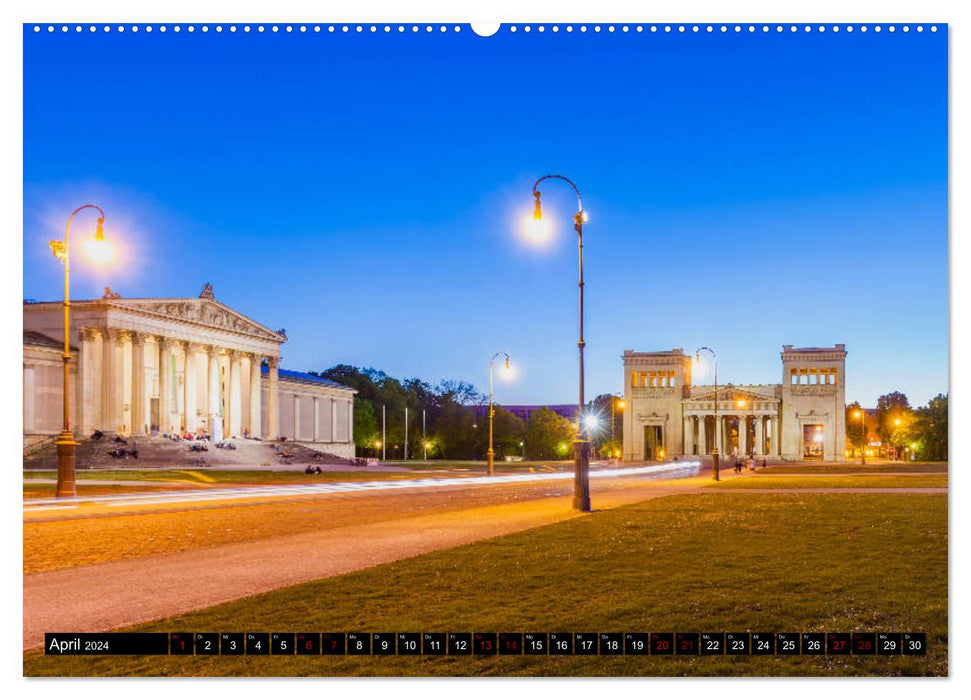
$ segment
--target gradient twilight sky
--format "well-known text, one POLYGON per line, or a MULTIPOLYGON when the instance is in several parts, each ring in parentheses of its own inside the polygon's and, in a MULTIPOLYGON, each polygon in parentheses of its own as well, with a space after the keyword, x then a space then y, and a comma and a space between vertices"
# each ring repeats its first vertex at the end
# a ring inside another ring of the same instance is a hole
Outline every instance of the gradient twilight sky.
MULTIPOLYGON (((72 267, 73 297, 100 297, 105 284, 127 297, 193 297, 210 281, 219 300, 273 328, 287 328, 283 366, 305 372, 343 363, 380 368, 397 377, 464 378, 487 390, 489 356, 508 350, 519 370, 516 381, 496 388, 502 403, 567 403, 576 399, 576 248, 570 220, 576 201, 564 183, 545 183, 544 210, 556 225, 556 240, 544 251, 523 245, 518 222, 532 210, 531 184, 541 174, 562 173, 579 184, 590 219, 585 231, 587 396, 621 390, 623 349, 715 348, 722 383, 779 383, 781 345, 847 345, 847 400, 873 405, 879 394, 902 389, 916 406, 948 388, 947 32, 847 33, 650 33, 508 32, 482 39, 470 31, 342 34, 173 32, 69 33, 24 30, 24 297, 48 301, 62 294, 61 271, 47 248, 74 207, 92 201, 107 210, 106 233, 124 248, 124 264, 99 271, 79 259, 72 267)), ((93 218, 77 218, 73 241, 93 229, 93 218)))

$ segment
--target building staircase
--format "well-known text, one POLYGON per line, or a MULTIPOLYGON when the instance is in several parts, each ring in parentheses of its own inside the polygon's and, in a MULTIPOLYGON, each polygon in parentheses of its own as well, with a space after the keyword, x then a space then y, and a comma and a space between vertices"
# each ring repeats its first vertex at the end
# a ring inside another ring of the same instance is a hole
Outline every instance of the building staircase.
MULTIPOLYGON (((205 440, 176 440, 168 436, 124 437, 125 443, 115 442, 114 437, 106 435, 99 439, 79 439, 76 451, 76 470, 129 468, 144 469, 184 469, 188 468, 259 469, 283 465, 320 464, 355 466, 357 462, 311 449, 306 446, 285 441, 263 441, 251 439, 228 439, 223 443, 234 445, 236 449, 222 449, 205 440), (111 450, 120 448, 126 450, 137 448, 138 456, 112 457, 111 450), (194 451, 191 446, 205 446, 207 451, 194 451)), ((24 470, 37 471, 53 471, 57 469, 56 447, 51 440, 40 445, 33 444, 30 450, 25 446, 23 461, 24 470)))

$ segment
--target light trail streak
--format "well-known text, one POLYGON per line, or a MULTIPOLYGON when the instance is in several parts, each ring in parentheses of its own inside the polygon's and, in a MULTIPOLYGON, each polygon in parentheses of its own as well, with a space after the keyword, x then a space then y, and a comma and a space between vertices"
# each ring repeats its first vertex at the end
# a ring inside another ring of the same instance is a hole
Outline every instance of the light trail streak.
MULTIPOLYGON (((78 504, 100 504, 112 507, 125 507, 139 505, 157 505, 179 503, 194 503, 210 501, 307 496, 326 494, 410 490, 459 486, 463 487, 571 480, 575 475, 571 472, 469 477, 427 478, 408 480, 357 482, 341 482, 300 485, 241 487, 187 491, 158 492, 150 494, 121 494, 80 497, 67 502, 54 499, 34 499, 23 505, 24 513, 63 508, 76 508, 78 504)), ((641 467, 602 469, 590 472, 591 479, 637 476, 654 478, 677 479, 697 475, 701 462, 691 461, 641 467)))

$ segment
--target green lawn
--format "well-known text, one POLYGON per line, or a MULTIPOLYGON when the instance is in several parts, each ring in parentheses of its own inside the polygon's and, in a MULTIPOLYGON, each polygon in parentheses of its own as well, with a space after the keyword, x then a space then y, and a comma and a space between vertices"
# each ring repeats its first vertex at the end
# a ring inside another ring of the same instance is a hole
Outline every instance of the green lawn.
POLYGON ((37 651, 24 655, 24 675, 734 675, 947 675, 947 502, 946 495, 884 494, 736 494, 725 492, 662 498, 574 520, 245 599, 135 628, 142 631, 715 631, 926 631, 928 657, 313 657, 47 657, 37 651))
POLYGON ((767 475, 758 471, 754 473, 744 471, 741 477, 708 483, 715 488, 756 488, 777 489, 800 488, 946 488, 948 484, 948 474, 886 475, 833 475, 791 476, 771 474, 767 475))
POLYGON ((860 465, 858 461, 852 462, 846 462, 838 464, 814 464, 800 463, 784 465, 772 465, 758 469, 759 472, 769 474, 789 474, 793 473, 812 474, 836 474, 885 473, 889 474, 912 473, 948 473, 948 462, 932 462, 928 463, 906 462, 871 464, 860 465))

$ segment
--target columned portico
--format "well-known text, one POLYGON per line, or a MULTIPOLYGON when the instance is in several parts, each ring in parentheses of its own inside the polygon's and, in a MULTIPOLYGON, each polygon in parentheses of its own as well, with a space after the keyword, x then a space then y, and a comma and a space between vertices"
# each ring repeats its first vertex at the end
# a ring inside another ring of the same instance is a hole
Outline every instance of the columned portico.
POLYGON ((783 383, 740 385, 718 383, 717 396, 714 386, 692 385, 691 358, 680 349, 657 352, 625 351, 623 358, 626 408, 624 414, 624 458, 629 461, 651 460, 659 454, 708 455, 716 448, 722 456, 730 456, 733 452, 771 458, 840 460, 844 457, 845 437, 845 346, 839 344, 832 347, 806 348, 782 347, 783 383))
MULTIPOLYGON (((216 440, 224 436, 274 438, 292 433, 290 422, 281 427, 280 402, 292 396, 292 372, 281 381, 280 346, 286 339, 285 331, 273 331, 215 300, 210 286, 206 284, 198 298, 126 299, 107 289, 103 299, 72 301, 70 340, 72 345, 71 424, 80 439, 99 429, 111 434, 160 434, 209 432, 216 440), (264 386, 261 367, 265 357, 268 371, 264 386)), ((58 433, 61 423, 60 404, 50 398, 63 384, 58 353, 63 335, 63 302, 24 302, 25 361, 24 366, 24 433, 39 436, 58 433)), ((312 380, 310 391, 318 394, 301 405, 303 439, 332 445, 337 452, 353 455, 350 426, 353 392, 338 384, 312 380), (329 401, 331 395, 342 397, 339 431, 332 427, 331 420, 336 413, 329 401), (338 433, 348 440, 338 441, 331 435, 338 433)))

